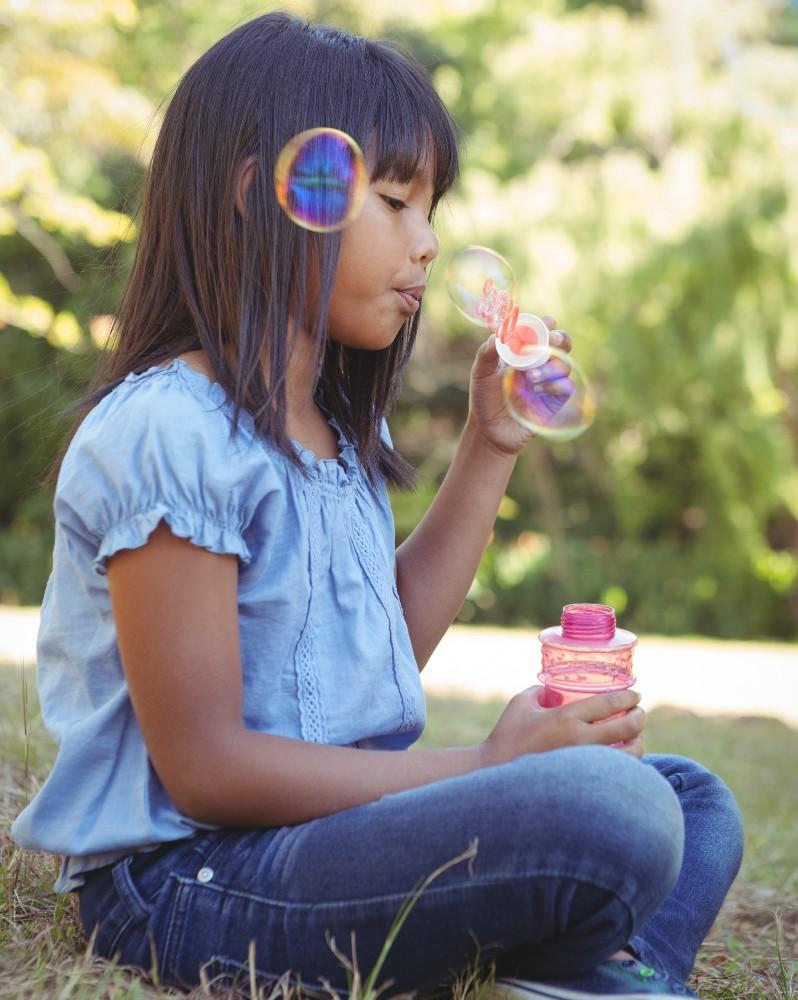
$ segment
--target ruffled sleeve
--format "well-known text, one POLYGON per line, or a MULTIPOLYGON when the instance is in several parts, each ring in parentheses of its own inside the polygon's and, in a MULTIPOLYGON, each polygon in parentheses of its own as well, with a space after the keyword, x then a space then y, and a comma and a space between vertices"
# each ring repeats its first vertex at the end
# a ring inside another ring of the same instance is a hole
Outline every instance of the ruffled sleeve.
POLYGON ((92 564, 98 574, 105 574, 108 559, 118 551, 143 546, 162 519, 167 522, 172 533, 214 553, 237 555, 245 566, 250 562, 251 554, 239 529, 212 520, 205 511, 193 510, 178 510, 167 501, 159 504, 149 505, 146 509, 114 523, 104 532, 100 546, 92 564))
POLYGON ((55 498, 56 519, 79 534, 92 548, 91 564, 96 574, 105 575, 109 558, 120 550, 142 547, 162 519, 174 533, 211 552, 236 555, 245 567, 252 558, 245 537, 255 501, 254 479, 263 472, 256 465, 253 450, 263 463, 265 456, 241 430, 231 439, 230 421, 210 392, 204 400, 190 390, 177 371, 168 367, 130 376, 94 408, 84 421, 70 445, 62 467, 55 498))

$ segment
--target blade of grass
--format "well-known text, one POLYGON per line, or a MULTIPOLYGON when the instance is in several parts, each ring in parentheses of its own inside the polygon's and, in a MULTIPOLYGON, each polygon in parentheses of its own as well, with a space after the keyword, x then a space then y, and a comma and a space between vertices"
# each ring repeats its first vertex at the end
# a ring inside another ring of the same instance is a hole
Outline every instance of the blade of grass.
POLYGON ((440 866, 418 884, 401 906, 387 936, 377 961, 365 981, 363 987, 363 1000, 375 1000, 374 985, 390 950, 400 930, 419 898, 432 882, 447 870, 457 864, 475 858, 478 848, 478 839, 475 839, 464 852, 440 866))

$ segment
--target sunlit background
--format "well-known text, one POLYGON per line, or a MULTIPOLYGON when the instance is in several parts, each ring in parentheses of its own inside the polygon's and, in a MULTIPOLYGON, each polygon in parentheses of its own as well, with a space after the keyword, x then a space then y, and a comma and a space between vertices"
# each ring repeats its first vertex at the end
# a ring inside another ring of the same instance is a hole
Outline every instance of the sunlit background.
MULTIPOLYGON (((462 182, 438 213, 441 257, 432 269, 420 340, 391 426, 396 444, 421 471, 418 492, 393 497, 400 541, 418 521, 445 472, 466 413, 468 372, 482 333, 462 319, 445 292, 443 276, 448 256, 469 243, 489 245, 513 262, 523 308, 558 317, 596 391, 600 407, 593 428, 571 443, 533 442, 520 461, 500 510, 494 536, 459 617, 463 623, 552 624, 566 601, 611 602, 628 629, 674 635, 795 639, 798 634, 798 197, 798 12, 788 4, 725 0, 659 0, 611 3, 558 0, 404 0, 366 3, 280 4, 310 19, 400 41, 425 65, 464 134, 462 182)), ((107 332, 134 250, 136 200, 166 102, 184 70, 223 33, 274 6, 227 0, 0 0, 0 604, 39 604, 49 571, 52 545, 51 495, 39 485, 67 425, 59 411, 79 395, 107 332)))

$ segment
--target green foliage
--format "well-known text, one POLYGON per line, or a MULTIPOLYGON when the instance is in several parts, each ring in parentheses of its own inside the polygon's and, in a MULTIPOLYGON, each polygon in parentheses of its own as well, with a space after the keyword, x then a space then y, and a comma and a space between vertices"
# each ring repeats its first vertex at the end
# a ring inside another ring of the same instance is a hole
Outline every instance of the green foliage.
POLYGON ((0 468, 9 472, 0 478, 0 602, 33 604, 40 602, 46 576, 49 572, 53 543, 50 492, 41 485, 59 445, 65 421, 60 412, 73 401, 86 376, 86 359, 55 348, 42 339, 33 338, 18 330, 8 329, 0 339, 0 468))
MULTIPOLYGON (((297 9, 314 19, 402 41, 429 70, 465 137, 462 184, 438 213, 441 259, 432 269, 422 335, 391 430, 398 447, 421 468, 421 490, 395 499, 398 538, 412 531, 445 471, 466 412, 468 373, 482 331, 465 328, 446 297, 442 275, 448 254, 470 242, 491 245, 511 259, 519 279, 518 298, 527 310, 553 313, 573 336, 576 353, 597 391, 599 416, 587 435, 569 444, 532 443, 521 458, 461 620, 500 622, 556 621, 563 602, 609 600, 631 629, 738 636, 794 637, 798 632, 798 390, 798 202, 793 174, 798 17, 725 3, 703 12, 687 4, 550 0, 450 4, 410 0, 399 21, 387 0, 358 8, 353 2, 321 0, 297 9), (742 77, 724 54, 731 34, 752 58, 742 77), (774 113, 756 118, 745 111, 758 101, 773 104, 774 113)), ((37 485, 67 424, 58 411, 78 395, 120 295, 136 236, 134 208, 163 107, 184 69, 220 35, 264 8, 241 0, 222 7, 200 0, 171 5, 149 0, 78 0, 70 5, 0 2, 0 86, 7 108, 0 134, 0 457, 11 474, 0 481, 0 600, 38 602, 50 568, 50 496, 37 485)))
MULTIPOLYGON (((490 31, 483 46, 460 42, 438 75, 471 142, 462 189, 445 221, 443 246, 484 243, 502 251, 516 267, 522 307, 554 314, 573 336, 576 353, 589 372, 600 404, 596 423, 585 436, 565 446, 536 443, 521 457, 509 489, 509 502, 461 615, 463 621, 506 623, 557 621, 563 603, 577 600, 613 602, 631 629, 704 633, 726 636, 796 636, 798 619, 798 478, 795 472, 798 433, 795 190, 789 169, 791 134, 742 113, 719 55, 717 30, 696 15, 674 42, 673 6, 654 4, 651 15, 629 17, 616 7, 591 5, 567 15, 551 9, 503 17, 502 58, 497 60, 490 31), (488 101, 469 58, 493 67, 488 101)), ((421 369, 409 372, 414 421, 396 440, 421 462, 428 481, 438 481, 447 456, 428 453, 431 425, 457 421, 462 405, 449 402, 453 384, 464 384, 477 337, 466 337, 438 281, 439 298, 429 303, 434 336, 447 327, 468 344, 446 343, 452 373, 434 390, 428 373, 444 352, 429 348, 421 369), (427 425, 415 413, 424 395, 431 401, 427 425)), ((791 80, 798 62, 781 35, 780 66, 791 80)), ((764 85, 773 48, 766 42, 755 85, 764 85)), ((750 20, 740 28, 761 41, 762 26, 750 20)), ((443 51, 453 43, 441 33, 443 51)))

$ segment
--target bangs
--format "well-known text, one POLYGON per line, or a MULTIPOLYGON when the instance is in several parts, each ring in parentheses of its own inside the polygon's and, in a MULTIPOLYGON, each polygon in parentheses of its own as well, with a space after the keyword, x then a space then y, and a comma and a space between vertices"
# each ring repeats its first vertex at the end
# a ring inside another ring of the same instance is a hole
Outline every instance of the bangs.
MULTIPOLYGON (((388 58, 383 65, 383 85, 376 105, 374 130, 372 135, 374 167, 371 174, 371 180, 388 179, 408 183, 419 174, 429 173, 433 188, 432 211, 460 175, 456 126, 428 79, 414 66, 388 58)), ((380 54, 394 56, 394 52, 383 47, 380 54)))

